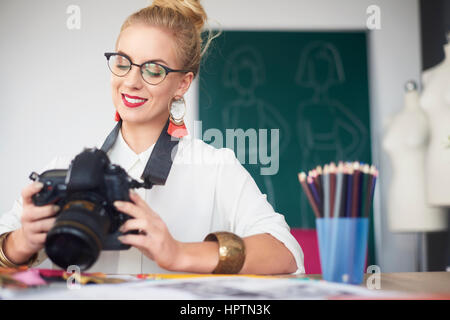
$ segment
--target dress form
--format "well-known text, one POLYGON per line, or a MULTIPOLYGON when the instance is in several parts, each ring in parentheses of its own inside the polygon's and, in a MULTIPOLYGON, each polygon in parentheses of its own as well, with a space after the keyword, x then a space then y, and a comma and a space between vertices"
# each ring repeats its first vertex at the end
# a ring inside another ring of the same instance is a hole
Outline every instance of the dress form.
POLYGON ((426 155, 426 191, 428 203, 433 206, 450 207, 450 149, 448 146, 450 134, 450 42, 444 46, 445 56, 444 61, 423 73, 422 79, 424 87, 420 102, 428 117, 430 125, 430 141, 426 155))
POLYGON ((389 186, 388 211, 388 224, 391 231, 396 232, 417 232, 438 231, 446 228, 446 220, 445 209, 429 207, 426 200, 425 185, 425 158, 429 137, 429 125, 426 113, 421 108, 419 102, 419 96, 414 82, 407 82, 404 99, 404 108, 389 121, 383 141, 383 148, 390 157, 392 169, 392 180, 389 186))

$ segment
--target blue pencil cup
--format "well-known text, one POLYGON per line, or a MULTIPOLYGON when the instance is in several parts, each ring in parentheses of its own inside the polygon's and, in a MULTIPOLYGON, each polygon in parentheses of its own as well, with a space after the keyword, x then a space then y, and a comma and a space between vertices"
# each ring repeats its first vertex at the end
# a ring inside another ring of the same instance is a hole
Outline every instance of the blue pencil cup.
POLYGON ((316 228, 318 237, 322 275, 324 280, 335 282, 354 284, 361 284, 363 280, 367 249, 368 229, 368 218, 350 218, 320 218, 316 219, 316 228))

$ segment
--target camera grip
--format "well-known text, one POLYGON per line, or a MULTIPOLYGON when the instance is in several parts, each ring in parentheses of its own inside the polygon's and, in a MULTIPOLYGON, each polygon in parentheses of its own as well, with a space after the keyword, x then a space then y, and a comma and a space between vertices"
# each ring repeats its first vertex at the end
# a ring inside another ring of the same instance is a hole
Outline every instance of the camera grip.
POLYGON ((43 184, 43 188, 37 193, 32 196, 32 201, 34 205, 39 206, 43 206, 48 204, 52 204, 58 202, 62 198, 66 196, 66 186, 64 182, 68 170, 60 169, 56 169, 54 170, 48 170, 39 175, 36 172, 32 172, 29 177, 31 180, 40 182, 43 184))

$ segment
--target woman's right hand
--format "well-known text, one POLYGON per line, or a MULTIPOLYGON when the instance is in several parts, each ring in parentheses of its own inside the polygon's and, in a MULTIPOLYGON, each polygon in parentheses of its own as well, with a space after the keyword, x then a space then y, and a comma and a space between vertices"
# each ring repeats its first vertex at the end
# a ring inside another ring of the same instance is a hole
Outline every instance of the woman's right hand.
POLYGON ((32 196, 42 190, 43 184, 39 182, 34 182, 27 186, 22 191, 23 209, 21 219, 21 227, 10 234, 6 240, 4 252, 10 261, 16 264, 22 264, 26 262, 36 253, 44 247, 47 233, 52 227, 55 221, 55 214, 59 211, 59 207, 51 204, 43 206, 35 206, 32 200, 32 196))

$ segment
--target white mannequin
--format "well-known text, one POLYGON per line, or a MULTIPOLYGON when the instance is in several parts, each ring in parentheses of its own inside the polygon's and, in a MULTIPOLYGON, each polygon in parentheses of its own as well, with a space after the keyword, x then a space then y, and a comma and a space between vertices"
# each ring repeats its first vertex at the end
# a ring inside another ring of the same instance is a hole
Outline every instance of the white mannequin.
POLYGON ((446 219, 445 210, 438 208, 429 207, 426 202, 425 185, 425 157, 429 135, 429 126, 426 114, 419 106, 419 97, 414 81, 407 82, 403 109, 391 119, 385 130, 385 134, 383 142, 383 148, 391 158, 392 172, 392 179, 389 187, 388 206, 388 225, 392 232, 415 232, 438 231, 446 228, 446 219))
MULTIPOLYGON (((450 42, 444 45, 445 57, 444 61, 432 68, 424 72, 422 77, 424 88, 421 99, 421 104, 428 116, 430 124, 430 141, 426 156, 426 183, 427 199, 429 204, 435 206, 450 206, 450 148, 447 147, 450 135, 450 42)), ((450 40, 450 33, 446 36, 450 40)))

